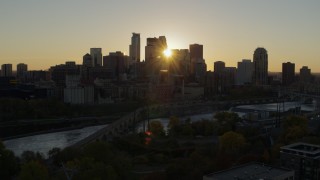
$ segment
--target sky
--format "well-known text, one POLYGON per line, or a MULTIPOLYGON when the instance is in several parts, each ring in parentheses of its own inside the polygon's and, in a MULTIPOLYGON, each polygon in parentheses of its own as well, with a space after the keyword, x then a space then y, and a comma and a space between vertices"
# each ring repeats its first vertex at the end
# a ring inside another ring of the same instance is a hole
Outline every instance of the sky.
POLYGON ((117 51, 128 53, 132 32, 140 33, 141 39, 141 59, 144 59, 144 47, 146 43, 146 38, 151 37, 166 36, 169 48, 180 49, 187 49, 190 44, 198 43, 204 45, 204 56, 209 70, 213 70, 213 61, 224 61, 227 66, 237 66, 237 62, 243 59, 252 59, 254 50, 258 47, 263 47, 268 50, 269 60, 269 71, 280 72, 282 63, 290 61, 296 64, 296 72, 303 66, 309 66, 312 72, 320 72, 320 0, 315 0, 53 0, 0 0, 0 64, 11 63, 15 69, 17 63, 26 63, 31 70, 45 70, 55 65, 64 63, 71 60, 81 64, 83 55, 89 52, 92 47, 101 47, 104 55, 117 51))

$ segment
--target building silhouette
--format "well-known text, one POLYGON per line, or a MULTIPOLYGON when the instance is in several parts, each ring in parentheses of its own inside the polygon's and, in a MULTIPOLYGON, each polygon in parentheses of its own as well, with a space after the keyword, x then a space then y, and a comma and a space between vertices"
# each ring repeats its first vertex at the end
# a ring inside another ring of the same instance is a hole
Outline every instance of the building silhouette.
POLYGON ((118 51, 116 52, 110 52, 108 56, 104 56, 103 59, 103 67, 107 68, 108 69, 112 72, 113 77, 119 79, 121 75, 125 74, 128 67, 128 62, 127 64, 128 58, 128 56, 125 56, 123 52, 118 51))
POLYGON ((214 63, 214 72, 216 73, 220 73, 224 71, 225 67, 225 62, 221 61, 217 61, 215 62, 214 63))
POLYGON ((236 82, 236 85, 240 85, 251 84, 252 82, 253 67, 253 63, 252 61, 247 59, 243 59, 240 63, 239 61, 237 65, 236 82))
POLYGON ((253 78, 253 83, 256 85, 267 85, 268 83, 268 54, 266 49, 264 48, 259 47, 254 51, 253 60, 254 69, 253 78))
POLYGON ((140 62, 140 34, 138 33, 132 33, 131 42, 131 44, 129 46, 129 54, 130 60, 131 62, 129 63, 133 63, 140 62))
POLYGON ((92 60, 92 56, 91 55, 87 53, 87 55, 86 53, 83 57, 83 61, 82 65, 86 67, 92 67, 93 63, 92 60))
POLYGON ((282 63, 282 84, 286 86, 289 85, 291 85, 295 80, 295 64, 290 62, 285 62, 287 63, 282 63))
POLYGON ((300 70, 300 82, 311 82, 312 77, 311 74, 311 69, 308 68, 308 66, 303 66, 300 70))
POLYGON ((202 60, 203 58, 203 45, 197 44, 190 44, 189 47, 190 57, 191 67, 190 71, 191 69, 191 74, 195 74, 196 65, 198 60, 202 60))
POLYGON ((159 36, 159 38, 153 37, 155 38, 147 38, 147 44, 145 47, 145 54, 146 72, 147 76, 152 77, 159 74, 161 69, 165 69, 166 68, 164 63, 165 58, 163 54, 163 53, 167 48, 167 44, 165 36, 159 36))
POLYGON ((17 75, 16 73, 17 79, 18 79, 22 80, 27 72, 28 71, 28 67, 27 64, 22 63, 18 63, 20 64, 17 64, 17 75))
POLYGON ((102 66, 102 49, 100 48, 92 48, 90 49, 90 53, 92 60, 92 67, 101 66, 102 66))
POLYGON ((4 77, 8 77, 13 76, 12 73, 12 64, 2 64, 1 69, 1 76, 4 77))

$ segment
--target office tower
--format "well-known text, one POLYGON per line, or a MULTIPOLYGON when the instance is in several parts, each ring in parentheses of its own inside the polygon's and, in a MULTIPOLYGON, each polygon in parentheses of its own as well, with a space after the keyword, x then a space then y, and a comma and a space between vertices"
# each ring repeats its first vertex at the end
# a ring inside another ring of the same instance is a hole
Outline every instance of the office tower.
POLYGON ((236 77, 236 84, 239 85, 250 84, 252 82, 253 66, 253 62, 251 60, 243 59, 242 62, 238 62, 236 77))
POLYGON ((12 64, 2 64, 1 69, 1 76, 5 77, 9 77, 12 76, 12 64))
POLYGON ((140 34, 138 33, 133 33, 132 32, 131 43, 129 46, 129 52, 130 60, 131 62, 129 63, 133 63, 140 62, 140 34))
POLYGON ((165 36, 160 36, 159 38, 153 37, 155 38, 147 38, 147 44, 145 47, 145 59, 146 63, 154 61, 159 59, 164 56, 163 55, 164 50, 168 49, 167 48, 167 44, 165 36))
POLYGON ((126 73, 127 66, 126 65, 127 56, 125 56, 123 52, 118 51, 116 52, 110 52, 108 56, 104 56, 103 59, 103 66, 111 71, 114 78, 120 78, 120 74, 121 75, 126 73))
POLYGON ((190 56, 192 62, 192 59, 203 59, 203 45, 197 44, 191 44, 190 46, 189 44, 190 56))
POLYGON ((199 62, 204 61, 203 56, 203 45, 197 44, 191 44, 189 45, 190 59, 190 66, 191 64, 190 71, 191 77, 195 79, 196 77, 196 72, 199 66, 199 62))
POLYGON ((92 60, 92 67, 101 66, 102 66, 102 49, 100 48, 92 48, 90 49, 90 53, 92 60))
POLYGON ((19 79, 23 78, 27 71, 28 71, 28 67, 27 64, 22 63, 18 63, 20 64, 17 64, 17 78, 19 78, 19 79))
POLYGON ((224 71, 225 67, 225 62, 221 61, 217 61, 215 62, 214 63, 214 72, 216 73, 220 73, 224 71))
POLYGON ((308 68, 308 66, 303 66, 300 70, 300 81, 303 82, 310 82, 312 77, 311 74, 311 69, 308 68))
POLYGON ((295 79, 295 64, 290 62, 286 62, 288 63, 282 63, 282 84, 285 85, 289 85, 293 83, 295 79))
POLYGON ((51 75, 51 79, 55 82, 57 86, 62 87, 60 86, 65 86, 66 75, 75 75, 80 74, 80 65, 75 65, 77 64, 73 61, 68 61, 64 64, 58 65, 50 67, 49 71, 51 75))
POLYGON ((172 74, 176 74, 183 75, 186 77, 189 75, 190 63, 190 56, 189 49, 173 49, 171 50, 172 54, 169 63, 169 70, 172 74))
POLYGON ((92 64, 92 59, 91 55, 87 53, 87 55, 86 53, 83 57, 83 64, 82 65, 86 67, 92 67, 93 62, 92 64))
POLYGON ((253 79, 253 83, 256 85, 267 85, 268 83, 268 55, 266 49, 259 47, 254 51, 253 60, 254 68, 253 79))
POLYGON ((147 76, 154 80, 155 76, 153 75, 158 75, 162 69, 168 69, 165 59, 163 52, 167 49, 167 44, 165 36, 161 36, 158 38, 147 38, 147 44, 145 47, 145 54, 146 72, 147 76))

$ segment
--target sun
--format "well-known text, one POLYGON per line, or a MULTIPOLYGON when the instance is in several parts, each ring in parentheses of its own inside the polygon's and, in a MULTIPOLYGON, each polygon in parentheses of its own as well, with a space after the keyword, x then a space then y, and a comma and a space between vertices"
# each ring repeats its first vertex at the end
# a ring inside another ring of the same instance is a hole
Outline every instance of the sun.
POLYGON ((172 54, 172 53, 171 49, 166 49, 163 53, 166 57, 170 57, 172 54))

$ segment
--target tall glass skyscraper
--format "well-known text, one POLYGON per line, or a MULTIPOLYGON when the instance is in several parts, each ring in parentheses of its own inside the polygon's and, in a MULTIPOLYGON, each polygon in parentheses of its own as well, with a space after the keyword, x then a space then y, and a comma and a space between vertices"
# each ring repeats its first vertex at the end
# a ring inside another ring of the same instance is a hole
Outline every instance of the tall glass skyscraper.
POLYGON ((268 54, 266 49, 264 48, 259 47, 254 51, 253 60, 254 68, 253 79, 253 83, 257 85, 267 85, 268 83, 268 54))
POLYGON ((138 33, 133 33, 132 32, 131 43, 129 46, 129 51, 130 61, 133 63, 140 62, 140 34, 138 33))

